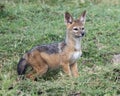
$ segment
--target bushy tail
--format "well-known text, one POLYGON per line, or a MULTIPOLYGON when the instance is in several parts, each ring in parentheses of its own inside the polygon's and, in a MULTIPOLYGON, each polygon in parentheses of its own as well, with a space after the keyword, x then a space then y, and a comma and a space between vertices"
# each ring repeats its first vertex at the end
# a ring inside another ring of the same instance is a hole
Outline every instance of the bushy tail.
POLYGON ((22 75, 25 74, 26 69, 27 65, 27 59, 25 55, 27 54, 25 54, 19 61, 18 66, 17 64, 17 69, 18 75, 22 75))

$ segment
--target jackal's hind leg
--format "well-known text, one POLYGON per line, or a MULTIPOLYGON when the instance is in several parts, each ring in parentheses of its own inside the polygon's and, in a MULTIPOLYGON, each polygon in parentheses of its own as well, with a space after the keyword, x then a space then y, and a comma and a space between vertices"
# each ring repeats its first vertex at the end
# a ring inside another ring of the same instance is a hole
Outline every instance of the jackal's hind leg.
POLYGON ((41 58, 40 52, 37 50, 33 50, 30 54, 29 52, 28 61, 28 62, 33 69, 33 73, 32 71, 31 73, 27 75, 28 78, 35 79, 36 76, 40 75, 41 76, 45 73, 46 73, 48 69, 48 65, 44 62, 46 61, 42 59, 44 58, 41 58))
POLYGON ((32 80, 36 79, 35 78, 36 71, 34 70, 33 69, 30 73, 26 74, 26 78, 28 78, 32 80))
POLYGON ((33 68, 35 69, 37 73, 35 74, 41 76, 45 74, 48 70, 48 65, 44 63, 40 64, 42 65, 38 65, 40 66, 38 67, 33 68))
POLYGON ((48 69, 48 65, 47 64, 43 64, 42 66, 33 67, 33 71, 26 75, 26 77, 31 79, 32 80, 36 80, 34 79, 38 76, 41 76, 45 74, 46 73, 48 69))

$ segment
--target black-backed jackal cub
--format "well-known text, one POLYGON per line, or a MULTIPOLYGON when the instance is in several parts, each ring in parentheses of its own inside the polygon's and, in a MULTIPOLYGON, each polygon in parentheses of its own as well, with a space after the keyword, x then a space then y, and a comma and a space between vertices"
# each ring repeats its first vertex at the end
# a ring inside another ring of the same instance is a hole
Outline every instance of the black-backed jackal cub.
POLYGON ((81 46, 81 40, 84 35, 85 31, 84 27, 86 16, 86 11, 84 11, 80 17, 81 18, 79 18, 75 20, 73 18, 67 11, 64 16, 67 30, 66 33, 66 37, 64 41, 59 43, 50 44, 46 45, 43 45, 37 46, 32 49, 23 55, 23 56, 20 60, 17 67, 17 71, 19 75, 25 74, 26 66, 29 65, 33 68, 32 72, 26 75, 27 78, 30 78, 34 80, 37 75, 43 76, 41 75, 45 74, 48 70, 49 69, 55 69, 61 67, 66 74, 70 76, 73 75, 74 77, 78 77, 79 73, 78 74, 77 62, 78 58, 82 55, 81 46))

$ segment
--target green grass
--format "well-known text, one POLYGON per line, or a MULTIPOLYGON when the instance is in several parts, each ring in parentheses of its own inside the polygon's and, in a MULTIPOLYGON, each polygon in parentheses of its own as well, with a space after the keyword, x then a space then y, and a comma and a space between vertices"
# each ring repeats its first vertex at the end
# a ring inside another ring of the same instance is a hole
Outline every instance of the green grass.
POLYGON ((77 92, 81 96, 120 96, 120 68, 119 64, 113 64, 112 59, 113 55, 120 54, 120 1, 118 0, 100 0, 85 0, 85 3, 80 3, 79 0, 33 0, 19 0, 21 1, 13 0, 9 1, 5 0, 0 2, 0 96, 39 96, 41 93, 41 96, 76 96, 77 92), (83 10, 87 10, 86 31, 86 35, 83 39, 82 44, 82 48, 83 54, 80 60, 78 61, 80 77, 78 78, 70 78, 63 75, 62 71, 54 72, 50 73, 43 77, 38 78, 38 81, 34 82, 28 79, 22 80, 18 80, 18 76, 16 70, 17 64, 21 56, 28 50, 37 45, 41 44, 45 44, 53 42, 57 42, 63 40, 65 36, 65 27, 64 20, 63 16, 65 11, 69 11, 71 13, 77 18, 83 10))

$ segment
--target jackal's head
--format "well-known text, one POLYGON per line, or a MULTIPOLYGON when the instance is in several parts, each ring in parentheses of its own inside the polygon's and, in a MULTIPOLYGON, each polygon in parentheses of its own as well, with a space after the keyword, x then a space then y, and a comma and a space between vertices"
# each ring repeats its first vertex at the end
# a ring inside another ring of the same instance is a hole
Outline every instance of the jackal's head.
POLYGON ((85 28, 84 28, 86 17, 86 11, 84 11, 78 19, 74 20, 74 18, 69 14, 71 13, 66 12, 64 18, 65 18, 65 22, 67 27, 67 35, 74 38, 79 38, 84 36, 85 32, 85 28))

